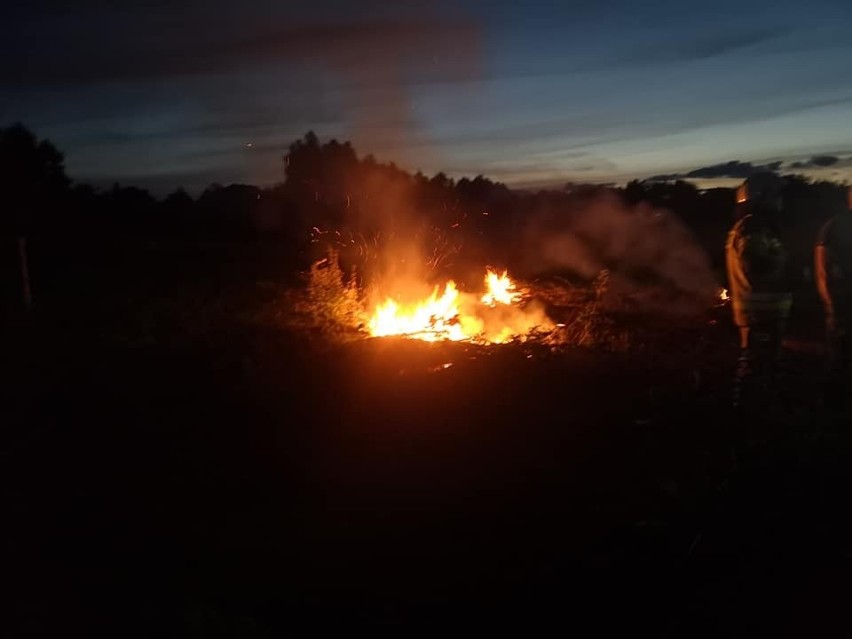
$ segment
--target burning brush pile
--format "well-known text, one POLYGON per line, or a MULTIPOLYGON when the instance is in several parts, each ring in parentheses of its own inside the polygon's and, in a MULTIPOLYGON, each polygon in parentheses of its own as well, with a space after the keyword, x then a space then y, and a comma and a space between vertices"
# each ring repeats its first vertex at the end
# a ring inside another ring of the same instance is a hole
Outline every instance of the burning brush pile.
POLYGON ((373 337, 399 336, 431 342, 446 340, 497 344, 525 338, 533 334, 551 331, 554 327, 541 306, 527 298, 527 290, 519 289, 505 270, 501 273, 487 268, 482 291, 478 293, 460 291, 452 279, 441 286, 435 286, 429 296, 423 299, 402 301, 389 297, 368 311, 365 329, 373 337))
POLYGON ((358 288, 354 277, 346 278, 335 253, 331 252, 326 258, 314 263, 309 274, 305 310, 313 315, 317 323, 344 332, 358 331, 361 335, 380 338, 393 336, 430 342, 450 341, 483 344, 500 344, 548 335, 559 327, 547 316, 543 305, 531 296, 529 290, 518 285, 507 272, 486 268, 479 290, 462 290, 453 279, 430 287, 422 282, 391 286, 376 283, 366 291, 358 288), (389 294, 380 292, 389 288, 393 291, 389 294))
POLYGON ((656 335, 658 325, 668 330, 676 324, 700 326, 708 309, 716 305, 721 296, 705 255, 672 217, 624 209, 624 205, 604 197, 585 208, 554 216, 559 224, 537 228, 532 217, 525 231, 512 236, 522 245, 513 257, 496 239, 491 246, 472 232, 459 237, 454 228, 448 231, 408 222, 368 241, 349 231, 315 231, 311 241, 317 249, 304 289, 298 292, 290 314, 299 325, 319 335, 353 339, 394 337, 429 342, 450 342, 483 345, 515 343, 539 344, 549 347, 589 347, 610 351, 624 351, 656 335), (484 267, 484 263, 512 263, 524 273, 538 274, 538 280, 523 283, 512 278, 507 270, 484 267))

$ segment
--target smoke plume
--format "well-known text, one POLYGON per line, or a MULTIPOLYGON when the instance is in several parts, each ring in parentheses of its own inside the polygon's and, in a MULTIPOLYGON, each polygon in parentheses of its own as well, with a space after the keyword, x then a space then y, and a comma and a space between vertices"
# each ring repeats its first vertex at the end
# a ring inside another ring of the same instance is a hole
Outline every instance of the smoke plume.
POLYGON ((654 209, 644 204, 629 206, 613 193, 604 193, 583 201, 569 210, 548 210, 528 226, 526 236, 527 267, 535 271, 565 271, 587 280, 592 278, 605 268, 611 271, 614 292, 622 295, 642 297, 646 304, 657 306, 655 299, 666 306, 666 310, 684 310, 704 307, 716 296, 717 284, 708 257, 682 222, 669 212, 654 209))

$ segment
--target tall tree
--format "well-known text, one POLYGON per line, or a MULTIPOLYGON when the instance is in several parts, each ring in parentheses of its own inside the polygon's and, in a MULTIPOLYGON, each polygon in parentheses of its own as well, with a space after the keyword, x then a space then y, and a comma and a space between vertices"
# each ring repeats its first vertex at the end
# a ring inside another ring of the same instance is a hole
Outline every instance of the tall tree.
POLYGON ((16 124, 6 128, 0 128, 0 231, 16 236, 17 240, 23 297, 27 307, 31 306, 32 301, 26 240, 28 231, 68 187, 69 181, 65 173, 63 154, 48 140, 39 140, 31 131, 21 124, 16 124))
POLYGON ((65 172, 63 155, 49 140, 39 140, 34 133, 20 123, 0 129, 0 199, 3 211, 1 223, 5 230, 24 236, 35 216, 40 213, 67 189, 70 182, 65 172))

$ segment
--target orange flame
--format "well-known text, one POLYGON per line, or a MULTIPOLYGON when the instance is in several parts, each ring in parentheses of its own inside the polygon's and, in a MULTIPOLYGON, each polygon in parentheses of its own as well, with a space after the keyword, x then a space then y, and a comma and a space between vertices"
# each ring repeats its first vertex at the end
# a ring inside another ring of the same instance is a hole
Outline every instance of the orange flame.
POLYGON ((393 299, 389 299, 378 307, 367 324, 370 335, 377 337, 401 335, 426 341, 435 341, 444 340, 461 341, 470 337, 462 326, 459 314, 459 292, 454 282, 450 281, 444 286, 444 291, 439 297, 437 285, 428 299, 412 304, 403 306, 393 299))
POLYGON ((500 275, 488 268, 485 279, 487 291, 481 298, 481 302, 488 306, 492 307, 499 303, 507 305, 517 303, 521 300, 521 296, 514 283, 508 276, 506 270, 500 275))
POLYGON ((486 292, 480 297, 459 291, 454 281, 448 281, 443 288, 436 286, 429 297, 406 305, 392 298, 387 299, 376 307, 367 323, 367 331, 373 337, 400 336, 432 342, 447 340, 452 341, 473 341, 489 343, 505 343, 517 337, 522 338, 535 328, 550 329, 554 327, 543 312, 535 306, 528 308, 521 308, 522 295, 505 270, 501 276, 489 269, 485 277, 486 292))

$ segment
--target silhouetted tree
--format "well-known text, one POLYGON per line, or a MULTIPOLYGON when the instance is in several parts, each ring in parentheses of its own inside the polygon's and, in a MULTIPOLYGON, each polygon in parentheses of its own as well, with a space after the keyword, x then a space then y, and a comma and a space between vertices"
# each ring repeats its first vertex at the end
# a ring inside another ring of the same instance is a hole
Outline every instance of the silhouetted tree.
POLYGON ((178 188, 163 199, 159 206, 163 229, 169 232, 175 232, 186 233, 191 231, 196 222, 195 217, 195 200, 182 188, 178 188))
POLYGON ((831 217, 846 208, 846 187, 828 181, 815 181, 800 175, 786 175, 783 193, 783 208, 780 214, 779 229, 790 253, 790 264, 793 269, 792 275, 798 279, 806 279, 813 262, 813 245, 821 226, 831 217))
POLYGON ((191 207, 194 203, 193 198, 183 188, 179 188, 174 191, 165 197, 162 203, 167 209, 175 211, 183 211, 191 207))
POLYGON ((21 124, 0 129, 0 201, 2 205, 0 212, 0 233, 17 236, 18 261, 22 296, 28 308, 32 303, 29 256, 26 238, 33 230, 45 224, 50 216, 50 212, 66 192, 70 182, 65 174, 63 157, 53 144, 45 140, 39 140, 31 131, 21 124))
MULTIPOLYGON (((382 253, 377 239, 412 235, 445 251, 457 251, 454 262, 505 264, 520 260, 523 243, 517 241, 533 219, 566 216, 589 205, 602 194, 617 192, 629 204, 645 203, 671 211, 684 222, 722 271, 725 236, 733 220, 734 191, 726 188, 701 190, 688 181, 632 181, 619 190, 610 185, 568 184, 563 190, 515 191, 482 175, 455 180, 442 171, 432 176, 411 173, 369 155, 360 158, 350 143, 333 140, 323 143, 313 131, 289 145, 285 157, 284 183, 264 190, 250 185, 212 185, 196 200, 180 188, 160 202, 142 188, 115 185, 104 192, 83 184, 70 188, 61 153, 48 141, 41 140, 20 124, 0 130, 0 232, 20 234, 28 230, 39 238, 41 256, 33 261, 39 265, 51 262, 56 273, 81 254, 81 241, 86 243, 85 253, 95 259, 111 244, 119 258, 134 235, 178 233, 183 237, 211 235, 228 240, 268 237, 292 258, 293 265, 330 241, 353 263, 362 256, 382 253)), ((822 222, 843 206, 843 186, 785 175, 785 207, 780 221, 791 248, 791 262, 800 272, 810 264, 813 239, 822 222)))
POLYGON ((252 221, 255 209, 258 207, 262 191, 258 187, 241 184, 234 184, 227 186, 212 184, 201 195, 196 204, 198 209, 199 221, 203 228, 220 236, 243 237, 254 234, 254 229, 252 221))
POLYGON ((63 156, 51 142, 39 139, 31 131, 21 124, 15 124, 6 128, 0 128, 0 195, 3 205, 3 211, 0 223, 7 232, 23 235, 44 216, 46 209, 64 196, 70 183, 65 173, 63 156))

